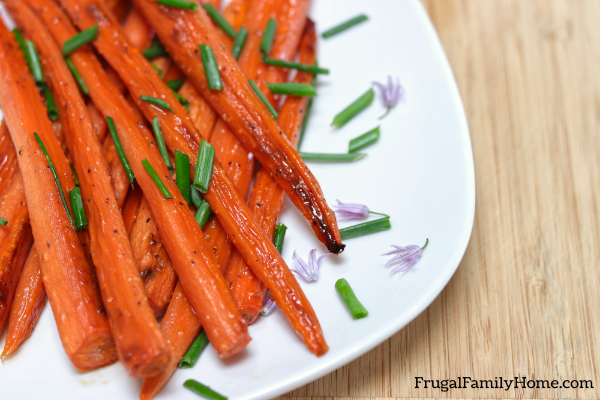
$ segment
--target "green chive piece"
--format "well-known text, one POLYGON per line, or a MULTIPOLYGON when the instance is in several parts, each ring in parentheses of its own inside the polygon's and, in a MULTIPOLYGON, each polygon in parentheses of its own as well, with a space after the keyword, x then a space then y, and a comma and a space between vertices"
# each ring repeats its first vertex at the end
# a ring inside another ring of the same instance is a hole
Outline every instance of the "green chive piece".
POLYGON ((212 211, 208 203, 205 199, 203 199, 201 204, 196 213, 195 218, 200 227, 203 228, 208 220, 212 214, 212 211))
POLYGON ((335 288, 338 293, 354 319, 360 319, 366 317, 368 314, 368 312, 364 306, 360 302, 357 298, 354 292, 347 281, 347 280, 342 278, 335 282, 335 288))
POLYGON ((35 80, 36 84, 45 84, 44 78, 38 53, 34 43, 29 40, 25 40, 25 57, 28 63, 29 68, 35 80))
POLYGON ((155 183, 156 184, 163 195, 165 199, 171 199, 173 198, 171 194, 166 187, 154 169, 147 159, 143 159, 142 164, 155 183))
POLYGON ((201 140, 193 184, 196 189, 202 193, 206 193, 209 187, 212 174, 215 152, 214 147, 208 142, 204 140, 201 140))
POLYGON ((227 398, 212 390, 208 387, 204 385, 197 381, 191 379, 184 382, 183 386, 187 388, 197 394, 207 399, 212 400, 227 400, 227 398))
POLYGON ((272 115, 275 119, 276 121, 278 118, 278 114, 276 111, 269 102, 253 80, 249 79, 249 82, 253 90, 268 109, 272 115))
MULTIPOLYGON (((305 113, 303 122, 300 136, 297 149, 300 150, 306 130, 309 117, 312 111, 313 97, 311 97, 308 103, 305 113)), ((314 86, 316 91, 317 74, 316 76, 316 73, 313 77, 312 85, 314 86)), ((316 60, 315 62, 315 66, 318 66, 318 62, 316 60)))
POLYGON ((89 90, 83 79, 70 59, 71 58, 65 58, 67 65, 78 83, 80 88, 84 94, 88 95, 89 94, 89 90))
POLYGON ((186 9, 194 12, 197 11, 198 7, 197 3, 193 2, 194 1, 178 0, 157 0, 156 2, 160 4, 169 6, 177 8, 186 9))
POLYGON ((6 219, 0 217, 0 225, 5 226, 7 226, 8 222, 6 219))
POLYGON ((279 253, 281 254, 284 240, 286 231, 287 231, 287 226, 280 222, 276 228, 273 241, 279 253))
POLYGON ((65 42, 63 45, 63 56, 66 56, 76 50, 82 46, 91 42, 97 37, 98 33, 98 25, 95 25, 90 28, 81 32, 65 42))
POLYGON ((194 185, 190 185, 190 189, 192 202, 197 209, 199 209, 201 207, 203 200, 202 196, 199 193, 193 186, 194 185))
POLYGON ((361 150, 373 144, 379 140, 380 134, 380 128, 379 126, 369 131, 362 135, 353 139, 349 143, 349 153, 353 153, 357 151, 361 150))
POLYGON ((172 164, 164 139, 160 126, 160 123, 158 117, 155 117, 153 121, 152 120, 152 125, 155 137, 159 151, 162 157, 165 162, 165 164, 169 169, 173 168, 172 164))
POLYGON ((368 17, 364 14, 362 14, 338 25, 322 33, 322 38, 327 38, 331 37, 348 29, 364 21, 368 20, 368 17))
POLYGON ((19 46, 23 53, 26 53, 25 44, 25 40, 24 40, 20 31, 18 28, 14 28, 12 31, 12 32, 15 37, 15 39, 19 45, 19 46))
POLYGON ((248 32, 246 28, 242 27, 241 27, 237 35, 233 45, 232 48, 232 53, 236 61, 239 57, 243 49, 248 36, 248 32))
POLYGON ((162 43, 158 40, 154 42, 152 46, 143 51, 142 53, 145 58, 149 60, 159 57, 163 56, 167 56, 169 55, 166 49, 162 44, 162 43))
POLYGON ((316 92, 314 87, 310 84, 292 83, 266 83, 271 93, 276 94, 282 94, 296 96, 316 96, 316 92))
POLYGON ((74 167, 73 163, 70 163, 70 167, 72 172, 73 178, 76 186, 80 186, 80 183, 74 167))
POLYGON ((351 154, 343 153, 317 153, 299 152, 299 154, 303 160, 308 161, 333 162, 352 162, 357 161, 365 157, 368 154, 362 153, 349 153, 351 154))
POLYGON ((130 165, 126 157, 124 152, 116 130, 112 117, 106 117, 109 130, 115 146, 123 167, 130 182, 132 189, 134 188, 134 181, 135 177, 130 165))
POLYGON ((178 150, 175 150, 175 165, 177 181, 177 185, 182 195, 188 204, 188 205, 192 205, 192 199, 190 181, 190 166, 189 159, 188 155, 178 150))
POLYGON ((203 7, 216 24, 229 36, 233 39, 236 39, 237 33, 235 30, 225 19, 211 4, 208 3, 203 5, 203 7))
POLYGON ((217 63, 216 62, 212 48, 208 45, 204 44, 200 44, 199 46, 207 80, 209 88, 213 90, 223 90, 223 87, 217 63))
POLYGON ((277 25, 277 20, 271 17, 268 22, 263 34, 262 40, 260 45, 260 49, 265 56, 268 56, 271 50, 274 39, 275 34, 277 25))
POLYGON ((161 79, 163 79, 164 74, 163 73, 162 69, 161 69, 154 64, 155 63, 149 62, 150 66, 156 71, 161 79))
POLYGON ((70 192, 70 198, 75 224, 75 230, 80 231, 87 228, 88 224, 82 199, 80 189, 79 187, 74 187, 70 192))
POLYGON ((186 112, 189 112, 191 106, 189 101, 184 97, 175 91, 172 92, 181 105, 185 106, 186 110, 186 112))
POLYGON ((168 103, 164 100, 149 96, 143 95, 139 97, 145 102, 146 102, 150 103, 167 110, 174 112, 168 103))
POLYGON ((266 64, 303 71, 308 72, 314 74, 322 74, 327 75, 330 73, 329 69, 320 68, 316 65, 312 65, 286 61, 284 60, 274 59, 265 57, 261 60, 266 64))
POLYGON ((63 190, 53 163, 46 148, 38 134, 34 132, 34 136, 43 152, 46 158, 49 165, 51 171, 54 177, 56 185, 64 207, 70 222, 72 226, 74 226, 74 222, 68 207, 64 194, 63 190))
POLYGON ((44 87, 44 91, 46 99, 46 103, 48 118, 49 116, 50 120, 55 121, 59 118, 59 114, 58 109, 55 102, 52 94, 49 89, 45 84, 44 87))
POLYGON ((374 92, 371 87, 369 90, 338 114, 335 117, 331 125, 340 128, 365 109, 372 104, 374 97, 374 92))
POLYGON ((174 91, 178 91, 183 85, 184 84, 184 80, 180 78, 169 81, 169 82, 166 83, 167 87, 168 87, 174 91))
POLYGON ((208 346, 209 342, 208 338, 203 328, 202 329, 189 348, 179 363, 178 367, 182 369, 188 369, 193 367, 206 347, 208 346))
POLYGON ((341 239, 343 240, 353 238, 370 234, 389 229, 391 228, 391 225, 389 217, 384 217, 386 218, 382 218, 340 229, 341 239))

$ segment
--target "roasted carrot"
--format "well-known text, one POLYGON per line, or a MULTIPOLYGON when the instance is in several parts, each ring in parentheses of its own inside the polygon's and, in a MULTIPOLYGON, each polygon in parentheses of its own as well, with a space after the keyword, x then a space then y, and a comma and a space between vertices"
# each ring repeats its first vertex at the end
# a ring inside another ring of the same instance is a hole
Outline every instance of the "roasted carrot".
POLYGON ((137 218, 138 211, 140 206, 143 195, 142 191, 137 186, 128 195, 122 212, 125 228, 130 236, 137 218))
POLYGON ((111 181, 112 188, 117 201, 117 205, 121 208, 123 207, 125 201, 131 185, 128 177, 122 164, 113 141, 111 137, 107 137, 102 147, 102 151, 108 165, 111 181))
POLYGON ((15 150, 5 120, 3 120, 0 125, 0 199, 4 195, 10 184, 12 178, 18 169, 18 164, 15 150))
POLYGON ((127 36, 133 45, 142 50, 148 48, 151 44, 154 37, 154 32, 144 20, 141 14, 134 8, 132 8, 126 18, 123 28, 124 32, 127 36))
POLYGON ((185 98, 190 102, 190 109, 188 114, 198 131, 202 132, 205 136, 206 140, 210 140, 211 133, 217 119, 217 113, 196 90, 189 82, 185 82, 181 89, 179 90, 179 94, 185 98))
POLYGON ((253 0, 232 0, 227 6, 223 12, 223 16, 228 23, 237 31, 241 28, 246 20, 247 14, 253 3, 253 0))
POLYGON ((87 106, 89 115, 96 134, 97 139, 99 143, 103 143, 108 133, 107 126, 106 122, 102 116, 91 102, 87 106))
POLYGON ((69 163, 61 150, 60 145, 53 132, 37 88, 27 69, 24 58, 12 36, 3 23, 0 23, 0 79, 3 83, 3 89, 0 93, 0 105, 4 111, 13 142, 18 152, 19 166, 22 174, 33 233, 36 242, 44 282, 56 321, 63 346, 70 359, 79 370, 85 371, 111 364, 118 358, 99 292, 94 287, 92 269, 88 263, 81 245, 60 198, 59 192, 46 158, 33 134, 37 133, 45 145, 57 171, 62 186, 66 191, 74 187, 69 163))
MULTIPOLYGON (((203 324, 212 344, 222 357, 230 356, 242 350, 250 340, 246 326, 236 308, 222 276, 219 272, 214 255, 208 247, 201 230, 166 167, 150 133, 142 121, 136 120, 135 114, 129 105, 108 82, 104 70, 93 54, 87 47, 82 47, 70 54, 71 58, 83 77, 90 90, 90 96, 101 113, 114 119, 118 135, 126 156, 150 206, 155 221, 161 232, 164 244, 186 293, 203 324), (174 199, 165 199, 161 191, 142 165, 144 158, 148 161, 174 199)), ((67 18, 56 4, 48 0, 26 0, 49 27, 56 40, 60 45, 76 34, 75 28, 70 25, 67 18)), ((105 15, 109 15, 103 3, 98 3, 94 11, 102 11, 105 15)), ((66 9, 78 4, 65 2, 66 9)))

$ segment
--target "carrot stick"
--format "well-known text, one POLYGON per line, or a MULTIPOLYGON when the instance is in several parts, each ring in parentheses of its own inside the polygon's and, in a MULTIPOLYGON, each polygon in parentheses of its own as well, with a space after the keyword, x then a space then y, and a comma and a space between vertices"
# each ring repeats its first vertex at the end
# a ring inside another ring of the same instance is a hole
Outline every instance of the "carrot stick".
POLYGON ((94 105, 90 102, 87 106, 89 115, 98 141, 99 143, 103 143, 105 139, 108 132, 106 122, 94 105))
POLYGON ((5 120, 3 120, 0 125, 0 198, 2 198, 7 190, 14 175, 18 169, 18 164, 15 150, 5 120))
MULTIPOLYGON (((247 328, 236 308, 222 276, 219 272, 214 255, 210 250, 201 230, 171 177, 157 149, 151 134, 141 121, 136 120, 135 114, 129 105, 107 81, 104 70, 95 57, 85 46, 70 54, 71 59, 80 72, 90 91, 90 96, 101 113, 114 119, 119 138, 136 178, 150 206, 153 217, 162 234, 163 242, 169 254, 186 294, 200 318, 214 347, 222 357, 230 356, 242 350, 250 339, 247 332, 247 328), (142 164, 142 159, 147 159, 154 169, 173 198, 167 201, 142 164)), ((26 3, 31 4, 50 29, 56 40, 60 45, 76 34, 76 30, 69 24, 68 19, 56 4, 48 0, 26 0, 26 3)), ((98 7, 105 15, 109 15, 103 3, 96 3, 98 7)), ((64 2, 66 8, 77 4, 64 2)))
POLYGON ((53 132, 37 88, 27 70, 23 56, 12 36, 3 23, 0 23, 0 81, 4 82, 0 97, 0 105, 5 115, 15 148, 19 149, 19 162, 34 236, 38 244, 37 248, 44 282, 56 321, 63 346, 70 359, 79 370, 85 371, 111 364, 118 358, 106 316, 104 312, 100 296, 94 286, 92 270, 86 259, 82 246, 62 204, 56 184, 45 157, 32 133, 36 132, 44 143, 54 164, 63 188, 68 190, 74 187, 69 164, 53 132))
POLYGON ((198 131, 205 135, 206 140, 210 140, 212 131, 216 121, 217 121, 217 113, 196 90, 189 82, 185 82, 179 91, 179 94, 185 98, 190 102, 190 110, 188 114, 198 131))
POLYGON ((66 140, 78 174, 82 195, 89 223, 90 249, 97 272, 99 284, 120 359, 132 377, 154 375, 164 369, 170 356, 144 292, 143 284, 138 271, 118 204, 111 183, 108 167, 104 161, 100 144, 97 140, 83 99, 60 50, 37 16, 21 0, 7 0, 6 4, 25 35, 30 37, 38 49, 48 84, 61 111, 66 140))
POLYGON ((154 37, 154 33, 138 11, 133 7, 130 11, 125 21, 123 28, 124 32, 127 36, 132 44, 137 48, 143 50, 150 46, 154 37))
POLYGON ((253 0, 232 0, 225 9, 222 14, 226 21, 237 31, 242 27, 246 19, 247 14, 253 3, 253 0))
POLYGON ((130 235, 133 229, 135 223, 137 219, 138 212, 141 202, 143 195, 142 191, 136 186, 134 190, 131 191, 127 197, 122 213, 124 222, 128 235, 130 235))
POLYGON ((111 184, 118 206, 122 208, 126 199, 131 184, 120 159, 113 141, 111 137, 107 137, 103 143, 102 150, 110 171, 111 184))

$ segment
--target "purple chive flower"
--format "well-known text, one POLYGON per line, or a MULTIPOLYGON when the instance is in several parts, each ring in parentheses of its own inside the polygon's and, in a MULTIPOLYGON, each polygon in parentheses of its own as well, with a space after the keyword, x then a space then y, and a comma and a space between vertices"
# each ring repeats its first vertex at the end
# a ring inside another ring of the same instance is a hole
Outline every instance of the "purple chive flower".
POLYGON ((316 249, 312 249, 309 254, 309 260, 308 264, 294 252, 293 257, 294 268, 289 268, 294 272, 301 276, 305 281, 309 282, 313 282, 317 280, 319 275, 319 270, 321 263, 323 259, 332 254, 327 254, 320 256, 317 260, 316 255, 316 249))
POLYGON ((411 245, 404 247, 393 245, 391 246, 396 249, 383 254, 381 256, 385 256, 394 254, 394 257, 386 263, 386 267, 394 263, 399 262, 399 263, 396 267, 391 270, 390 276, 396 272, 404 272, 411 268, 421 258, 422 252, 428 245, 428 238, 425 244, 422 248, 417 245, 411 245))
POLYGON ((261 310, 261 314, 265 316, 267 316, 272 313, 275 309, 276 307, 276 303, 271 299, 271 295, 269 291, 263 300, 263 306, 261 310))
POLYGON ((337 203, 335 212, 341 216, 341 220, 356 219, 366 218, 369 214, 369 210, 367 206, 362 204, 354 203, 343 203, 336 199, 337 203))
POLYGON ((403 87, 401 86, 398 78, 396 78, 396 82, 394 82, 391 76, 388 76, 388 80, 387 85, 377 82, 373 82, 374 85, 377 86, 381 93, 383 103, 387 108, 387 112, 378 119, 384 118, 397 103, 400 99, 404 91, 403 87))

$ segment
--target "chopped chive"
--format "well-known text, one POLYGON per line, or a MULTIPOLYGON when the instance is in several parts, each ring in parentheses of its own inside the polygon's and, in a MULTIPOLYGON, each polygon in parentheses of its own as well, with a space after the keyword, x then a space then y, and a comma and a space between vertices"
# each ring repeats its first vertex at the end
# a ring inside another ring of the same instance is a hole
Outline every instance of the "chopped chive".
POLYGON ((45 84, 41 64, 39 59, 39 55, 36 48, 34 43, 29 40, 25 40, 25 57, 28 63, 29 68, 35 80, 36 84, 45 84))
POLYGON ((276 19, 270 18, 268 22, 263 34, 262 40, 260 45, 260 49, 265 56, 268 56, 271 50, 274 39, 277 23, 276 19))
POLYGON ((65 58, 67 65, 68 66, 79 85, 83 93, 87 95, 89 94, 89 90, 83 79, 70 59, 69 57, 65 58))
POLYGON ((8 222, 6 219, 0 217, 0 225, 5 226, 7 226, 8 222))
POLYGON ((63 45, 63 56, 66 56, 76 50, 80 47, 91 42, 97 37, 98 33, 98 25, 95 25, 90 28, 81 32, 65 42, 63 45))
POLYGON ((163 56, 167 56, 169 55, 166 49, 162 44, 161 42, 157 40, 153 45, 142 52, 143 56, 147 59, 150 60, 159 57, 163 56))
POLYGON ((175 158, 175 165, 177 181, 177 185, 182 195, 188 204, 191 206, 192 202, 190 180, 190 168, 189 157, 184 153, 176 149, 174 154, 175 158))
POLYGON ((156 2, 160 4, 169 6, 177 8, 186 9, 194 12, 197 11, 198 7, 197 3, 193 2, 194 1, 178 0, 157 0, 156 2))
POLYGON ((164 74, 163 73, 162 69, 161 69, 154 64, 155 63, 149 62, 150 66, 156 71, 161 79, 163 79, 164 74))
POLYGON ((26 53, 25 44, 25 40, 24 40, 20 31, 18 28, 14 28, 12 31, 12 32, 15 37, 15 39, 19 45, 19 46, 23 53, 26 53))
POLYGON ((190 102, 184 97, 175 91, 173 91, 173 93, 174 95, 181 105, 182 105, 186 108, 186 112, 189 112, 190 110, 190 102))
POLYGON ((46 105, 48 117, 51 119, 49 120, 56 121, 59 117, 59 113, 55 102, 52 94, 49 89, 45 84, 44 86, 44 90, 46 101, 46 105))
POLYGON ((316 96, 316 92, 314 87, 310 84, 292 83, 266 83, 271 93, 276 94, 281 94, 297 96, 316 96))
POLYGON ((327 38, 331 37, 348 29, 364 21, 368 20, 368 17, 364 14, 362 14, 338 25, 322 33, 322 38, 327 38))
POLYGON ((167 110, 174 112, 168 103, 164 100, 149 96, 143 95, 139 97, 145 102, 146 102, 150 103, 167 110))
POLYGON ((229 36, 233 39, 236 39, 237 33, 235 30, 225 19, 211 4, 208 3, 203 5, 203 7, 216 24, 229 36))
POLYGON ((183 86, 184 82, 184 80, 180 78, 169 81, 169 82, 166 83, 167 87, 175 91, 177 91, 183 86))
POLYGON ((343 240, 366 235, 389 229, 391 228, 390 220, 389 217, 386 217, 363 223, 340 229, 341 239, 343 240))
POLYGON ((198 335, 194 340, 183 357, 179 363, 178 368, 185 369, 192 368, 195 364, 204 350, 208 346, 209 340, 203 328, 198 335))
POLYGON ((192 379, 189 379, 184 382, 183 386, 187 388, 197 394, 201 396, 210 400, 227 400, 227 398, 214 391, 208 387, 192 379))
MULTIPOLYGON (((311 113, 313 101, 313 100, 312 96, 309 101, 304 115, 304 119, 302 125, 300 136, 298 143, 297 149, 300 150, 306 130, 309 117, 311 113)), ((317 74, 316 76, 316 73, 313 77, 312 85, 314 86, 316 91, 317 74)), ((316 60, 315 62, 315 66, 318 66, 318 62, 316 60)))
POLYGON ((160 123, 158 117, 155 117, 153 121, 152 120, 152 125, 155 137, 159 151, 162 157, 165 162, 165 164, 169 169, 173 168, 172 164, 164 139, 160 126, 160 123))
POLYGON ((197 209, 199 209, 201 207, 203 200, 202 196, 199 193, 193 186, 194 185, 190 185, 191 198, 192 202, 197 209))
POLYGON ((312 65, 286 61, 284 60, 274 59, 265 57, 261 60, 266 64, 298 70, 308 72, 314 74, 321 74, 328 75, 330 71, 327 69, 321 68, 316 65, 312 65))
POLYGON ((286 231, 287 231, 287 226, 280 222, 276 228, 273 241, 279 253, 281 254, 284 240, 286 231))
POLYGON ((374 92, 372 88, 371 88, 342 111, 336 115, 331 125, 334 126, 341 127, 365 109, 372 104, 374 97, 374 92))
POLYGON ((352 162, 357 161, 365 157, 367 155, 364 153, 349 153, 351 154, 343 153, 315 153, 299 152, 299 154, 303 160, 308 161, 334 162, 352 162))
POLYGON ((144 158, 142 161, 142 164, 155 183, 156 184, 163 195, 165 199, 171 199, 173 198, 171 194, 166 187, 148 160, 144 158))
POLYGON ((213 90, 223 90, 223 87, 217 63, 216 62, 212 48, 208 45, 204 44, 200 44, 199 46, 206 76, 209 88, 213 90))
POLYGON ((236 37, 233 45, 231 50, 233 55, 236 60, 238 59, 244 47, 245 43, 247 39, 248 33, 247 29, 243 27, 241 27, 236 37))
POLYGON ((208 203, 205 199, 203 199, 201 204, 196 213, 195 218, 200 227, 203 228, 208 220, 212 214, 212 211, 208 203))
POLYGON ((378 141, 380 136, 380 128, 379 126, 369 131, 362 135, 353 139, 349 143, 349 153, 353 153, 357 151, 365 148, 378 141))
POLYGON ((70 167, 72 172, 73 178, 76 186, 80 186, 80 183, 74 167, 73 163, 70 163, 70 167))
POLYGON ((193 185, 198 190, 203 193, 207 192, 209 187, 212 174, 215 152, 214 147, 208 142, 204 140, 201 140, 198 156, 193 185))
POLYGON ((70 192, 70 198, 75 224, 75 230, 78 231, 88 228, 88 222, 86 216, 80 189, 79 187, 74 187, 70 192))
POLYGON ((276 111, 269 102, 253 80, 249 79, 249 82, 252 88, 257 95, 270 112, 275 119, 276 121, 278 118, 278 114, 276 111))
POLYGON ((344 278, 338 280, 335 284, 335 288, 338 293, 354 319, 360 319, 366 317, 368 314, 368 312, 364 306, 360 302, 357 298, 349 284, 344 278))
POLYGON ((58 176, 53 163, 46 148, 38 134, 34 132, 34 136, 43 152, 46 158, 49 165, 51 171, 54 177, 56 185, 64 207, 71 225, 74 226, 74 222, 68 207, 58 176))
POLYGON ((106 117, 108 127, 116 149, 120 159, 123 167, 130 182, 132 189, 134 188, 134 182, 135 176, 125 155, 120 141, 113 121, 112 117, 106 117))

